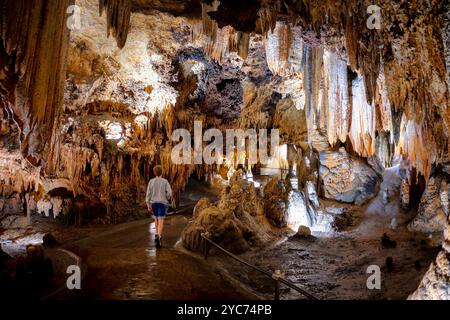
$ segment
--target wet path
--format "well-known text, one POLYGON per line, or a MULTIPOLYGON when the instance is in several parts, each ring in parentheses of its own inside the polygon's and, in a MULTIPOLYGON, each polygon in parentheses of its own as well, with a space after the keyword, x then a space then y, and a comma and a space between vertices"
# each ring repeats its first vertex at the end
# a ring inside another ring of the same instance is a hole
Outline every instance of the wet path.
MULTIPOLYGON (((251 297, 233 287, 200 259, 191 256, 175 248, 181 233, 188 221, 187 217, 182 215, 167 217, 162 249, 156 249, 154 243, 154 225, 150 219, 136 221, 112 227, 103 233, 68 244, 64 247, 78 254, 88 266, 88 271, 82 282, 82 289, 72 298, 91 299, 235 299, 250 299, 251 297)), ((66 296, 60 298, 71 298, 66 296)))

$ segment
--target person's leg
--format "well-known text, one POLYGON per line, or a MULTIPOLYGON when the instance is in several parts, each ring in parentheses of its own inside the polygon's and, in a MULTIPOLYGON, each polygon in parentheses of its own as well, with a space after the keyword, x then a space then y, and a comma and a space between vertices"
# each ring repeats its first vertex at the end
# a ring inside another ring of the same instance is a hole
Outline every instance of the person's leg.
POLYGON ((153 203, 152 206, 153 216, 155 223, 155 236, 158 236, 158 232, 159 228, 158 223, 159 223, 158 214, 158 207, 156 203, 153 203))
POLYGON ((154 218, 155 220, 155 235, 158 235, 159 233, 159 221, 158 217, 155 216, 154 218))
POLYGON ((158 223, 158 233, 161 238, 163 230, 164 222, 164 217, 158 218, 159 222, 158 223))
POLYGON ((161 238, 163 232, 164 222, 167 212, 168 205, 164 204, 162 204, 160 209, 161 211, 159 217, 160 217, 159 226, 159 234, 161 238))

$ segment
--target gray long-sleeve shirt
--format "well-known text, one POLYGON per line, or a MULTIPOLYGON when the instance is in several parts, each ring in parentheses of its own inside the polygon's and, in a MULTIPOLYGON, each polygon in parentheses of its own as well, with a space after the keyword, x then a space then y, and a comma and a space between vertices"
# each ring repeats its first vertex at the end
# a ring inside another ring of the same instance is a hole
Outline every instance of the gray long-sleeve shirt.
POLYGON ((169 182, 165 179, 161 177, 155 177, 149 181, 147 189, 146 198, 146 203, 161 203, 168 204, 172 194, 171 188, 169 182))

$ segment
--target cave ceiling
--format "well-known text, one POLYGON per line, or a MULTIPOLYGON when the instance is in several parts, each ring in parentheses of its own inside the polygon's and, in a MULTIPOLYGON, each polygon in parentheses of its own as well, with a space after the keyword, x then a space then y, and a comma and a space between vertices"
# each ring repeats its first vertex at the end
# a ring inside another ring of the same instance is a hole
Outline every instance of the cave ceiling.
POLYGON ((441 161, 448 147, 447 133, 449 126, 447 72, 442 40, 449 36, 442 34, 446 13, 445 1, 382 1, 378 4, 382 11, 382 28, 369 28, 367 8, 371 5, 370 1, 301 1, 255 0, 240 2, 230 0, 216 1, 135 1, 131 2, 101 0, 101 5, 108 10, 107 27, 116 38, 119 48, 125 45, 130 26, 128 21, 131 11, 149 14, 156 11, 165 12, 177 17, 183 17, 179 22, 189 25, 193 43, 200 42, 206 55, 221 65, 230 60, 229 55, 234 52, 245 61, 248 57, 251 39, 255 39, 255 35, 262 35, 267 63, 272 74, 283 76, 299 74, 304 85, 306 111, 310 118, 317 118, 311 110, 312 106, 316 107, 316 113, 324 114, 318 106, 322 86, 327 84, 333 96, 328 97, 331 116, 336 118, 318 119, 324 124, 328 121, 326 132, 330 145, 338 141, 345 142, 347 133, 354 149, 360 155, 366 157, 375 154, 375 131, 389 131, 399 153, 407 157, 426 175, 430 172, 432 164, 441 161), (360 95, 358 106, 353 108, 351 123, 342 123, 342 117, 350 107, 344 92, 335 89, 336 80, 339 87, 354 85, 360 95), (341 79, 347 66, 335 71, 334 64, 344 60, 355 79, 341 79), (429 142, 431 153, 420 149, 429 142), (323 67, 328 74, 323 78, 323 67), (335 105, 336 99, 343 102, 335 105), (411 134, 411 130, 419 134, 411 134))

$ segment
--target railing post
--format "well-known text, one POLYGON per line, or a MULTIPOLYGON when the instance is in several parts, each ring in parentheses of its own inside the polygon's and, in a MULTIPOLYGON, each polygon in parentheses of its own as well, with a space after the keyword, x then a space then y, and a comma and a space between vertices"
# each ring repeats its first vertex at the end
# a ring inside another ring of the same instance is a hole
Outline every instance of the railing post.
POLYGON ((209 234, 208 232, 205 232, 201 234, 201 235, 203 239, 203 244, 204 248, 203 246, 204 254, 204 259, 207 260, 208 254, 208 242, 206 238, 210 235, 209 234))
POLYGON ((275 280, 275 300, 279 300, 279 281, 277 280, 275 280))
POLYGON ((275 295, 274 299, 277 300, 281 299, 280 298, 279 287, 279 279, 284 277, 284 273, 279 270, 275 270, 272 275, 272 277, 275 281, 275 295))

